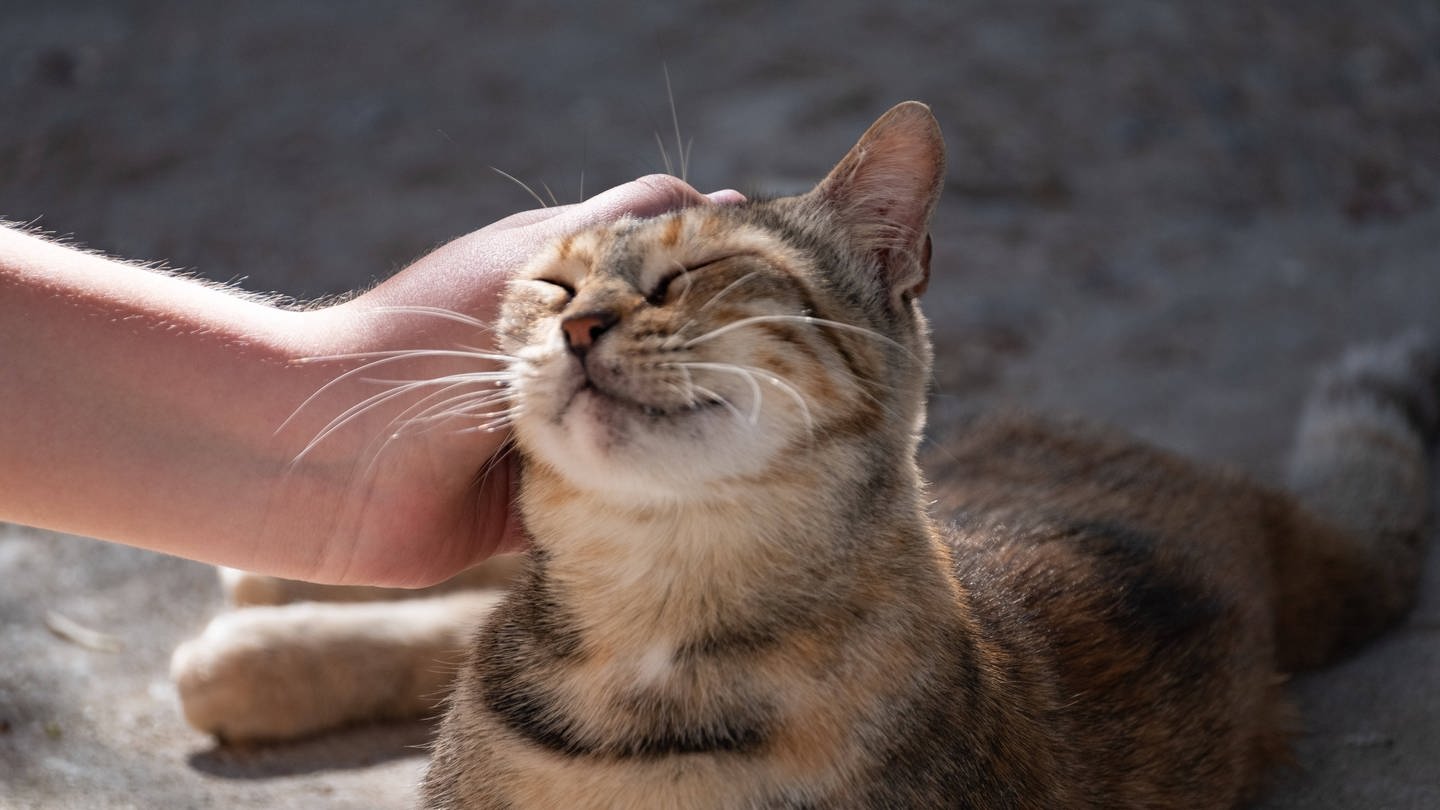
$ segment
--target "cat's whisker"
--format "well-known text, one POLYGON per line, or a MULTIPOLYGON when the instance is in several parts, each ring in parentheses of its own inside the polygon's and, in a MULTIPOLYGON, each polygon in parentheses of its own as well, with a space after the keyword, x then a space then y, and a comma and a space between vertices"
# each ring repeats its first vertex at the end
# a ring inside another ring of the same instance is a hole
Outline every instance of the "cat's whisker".
MULTIPOLYGON (((699 315, 717 303, 726 295, 751 279, 757 277, 758 273, 753 271, 742 276, 729 284, 718 292, 696 310, 695 316, 688 319, 680 326, 674 332, 667 340, 667 348, 686 348, 687 344, 683 336, 688 329, 695 324, 699 315)), ((688 292, 691 283, 689 274, 684 274, 687 285, 685 292, 688 292)))
POLYGON ((482 379, 483 375, 461 375, 431 380, 419 380, 399 387, 414 392, 433 385, 444 385, 438 390, 425 395, 393 417, 387 425, 387 430, 393 431, 391 437, 396 438, 404 434, 411 425, 423 422, 426 415, 451 407, 461 400, 499 395, 508 396, 510 392, 504 386, 505 380, 482 379), (492 386, 480 391, 470 390, 457 394, 453 393, 459 389, 463 389, 478 383, 492 386), (398 429, 392 427, 398 424, 398 429))
POLYGON ((668 152, 658 131, 654 131, 654 136, 660 151, 665 173, 674 176, 673 167, 668 152))
POLYGON ((513 423, 515 418, 523 413, 523 409, 517 406, 482 424, 464 429, 464 432, 493 432, 507 428, 513 423))
POLYGON ((470 372, 460 373, 431 378, 394 380, 379 378, 362 378, 363 382, 383 385, 416 388, 462 382, 477 382, 504 383, 514 379, 515 375, 508 371, 497 371, 493 372, 470 372))
POLYGON ((472 394, 460 394, 435 403, 419 413, 406 419, 402 427, 402 431, 413 426, 428 429, 431 425, 465 419, 489 419, 504 411, 510 405, 504 397, 484 399, 472 394))
POLYGON ((780 389, 784 393, 791 397, 799 409, 806 428, 807 434, 813 436, 815 431, 815 424, 807 401, 802 393, 793 385, 779 376, 763 370, 747 367, 749 371, 758 375, 780 389))
POLYGON ((688 294, 693 286, 693 274, 685 272, 685 264, 677 260, 672 263, 681 271, 677 280, 683 281, 685 285, 674 303, 676 307, 682 306, 688 294))
POLYGON ((741 376, 751 388, 751 414, 744 419, 752 426, 758 424, 760 408, 763 400, 763 395, 758 382, 753 374, 741 367, 733 364, 723 363, 711 363, 699 361, 682 361, 673 365, 687 370, 691 368, 727 372, 741 376))
POLYGON ((727 363, 718 363, 698 361, 686 361, 676 364, 682 367, 732 373, 741 376, 747 383, 751 390, 751 412, 747 419, 750 425, 757 425, 763 400, 763 393, 757 380, 758 370, 750 367, 727 363))
POLYGON ((918 359, 907 347, 884 335, 867 328, 832 320, 803 315, 758 315, 740 319, 716 328, 707 333, 691 339, 684 344, 684 348, 690 348, 736 330, 758 323, 796 323, 819 327, 831 328, 856 334, 888 345, 902 352, 912 361, 918 359))
POLYGON ((335 433, 367 411, 380 406, 404 394, 404 391, 388 390, 366 398, 333 419, 313 437, 309 443, 292 459, 291 464, 299 464, 309 453, 335 433))
POLYGON ((382 313, 417 314, 438 317, 473 326, 485 332, 493 332, 493 325, 457 311, 440 307, 416 305, 384 305, 375 307, 370 311, 382 313))
POLYGON ((383 360, 430 357, 447 357, 480 359, 498 362, 508 362, 514 360, 514 356, 502 353, 480 350, 470 346, 450 349, 403 349, 333 354, 329 355, 315 355, 299 358, 293 362, 303 365, 324 362, 371 359, 383 360))
MULTIPOLYGON (((678 112, 667 64, 662 64, 662 70, 664 77, 676 142, 677 156, 680 167, 680 180, 688 182, 689 149, 682 141, 680 126, 678 122, 678 112)), ((669 162, 667 158, 667 172, 669 162)))
POLYGON ((441 385, 449 386, 468 385, 479 383, 494 385, 509 380, 507 372, 473 372, 466 374, 448 375, 444 377, 403 382, 371 396, 348 408, 325 425, 309 443, 292 459, 292 464, 300 461, 317 446, 345 426, 366 412, 383 405, 399 397, 428 386, 441 385))
POLYGON ((306 364, 324 361, 369 360, 356 368, 345 371, 320 387, 296 407, 291 413, 275 430, 277 435, 288 427, 298 415, 327 392, 343 382, 381 366, 410 359, 437 358, 476 359, 504 363, 513 362, 514 358, 509 355, 471 350, 404 349, 331 355, 324 355, 301 358, 297 363, 306 364))
MULTIPOLYGON (((369 461, 360 477, 361 480, 369 479, 383 454, 391 442, 404 438, 406 433, 412 429, 412 417, 418 413, 423 414, 431 407, 430 402, 438 397, 443 399, 440 403, 435 403, 435 407, 446 407, 444 398, 447 393, 463 386, 474 384, 476 380, 462 380, 449 385, 420 399, 403 410, 388 422, 378 438, 370 443, 366 451, 369 461)), ((435 382, 431 380, 420 380, 405 386, 401 386, 401 393, 415 390, 435 382)), ((395 395, 397 391, 389 391, 387 395, 395 395)))
POLYGON ((689 383, 689 388, 705 397, 718 403, 725 408, 735 417, 737 421, 746 421, 746 416, 727 398, 715 391, 695 383, 689 383))
POLYGON ((291 463, 295 464, 302 460, 316 447, 348 423, 369 409, 379 406, 395 398, 404 395, 405 391, 390 389, 373 395, 348 408, 325 425, 294 458, 291 463))
POLYGON ((454 396, 433 405, 406 420, 406 425, 440 422, 456 419, 474 418, 489 419, 506 409, 498 411, 486 410, 487 406, 502 403, 508 407, 512 396, 511 392, 507 390, 470 392, 454 396))
MULTIPOLYGON (((489 483, 490 476, 503 464, 509 462, 514 454, 518 452, 513 436, 505 436, 499 447, 485 461, 477 473, 476 480, 480 482, 480 486, 483 490, 489 483)), ((465 432, 478 432, 473 427, 465 432)))
POLYGON ((802 393, 792 384, 780 376, 769 371, 752 366, 728 363, 717 363, 697 361, 686 361, 680 364, 698 369, 707 369, 715 371, 726 371, 744 376, 751 385, 756 404, 750 418, 751 424, 758 424, 759 404, 762 397, 756 377, 769 383, 791 398, 796 404, 809 434, 813 435, 815 426, 808 402, 802 393))
POLYGON ((718 292, 697 310, 697 314, 704 312, 716 304, 728 294, 746 282, 759 275, 757 271, 751 271, 732 282, 718 292))

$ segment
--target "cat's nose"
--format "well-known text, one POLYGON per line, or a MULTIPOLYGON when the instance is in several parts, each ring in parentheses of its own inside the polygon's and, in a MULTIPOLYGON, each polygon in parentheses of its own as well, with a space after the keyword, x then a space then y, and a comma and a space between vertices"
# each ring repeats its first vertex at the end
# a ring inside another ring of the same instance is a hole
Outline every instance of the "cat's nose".
POLYGON ((571 352, 583 357, 601 335, 619 321, 619 316, 612 311, 591 311, 565 317, 561 322, 561 326, 567 346, 571 352))

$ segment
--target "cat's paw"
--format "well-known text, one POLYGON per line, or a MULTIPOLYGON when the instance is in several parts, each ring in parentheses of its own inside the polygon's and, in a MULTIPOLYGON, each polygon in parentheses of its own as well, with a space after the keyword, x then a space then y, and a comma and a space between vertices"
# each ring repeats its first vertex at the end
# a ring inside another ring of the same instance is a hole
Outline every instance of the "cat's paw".
POLYGON ((309 603, 248 607, 219 614, 199 636, 180 645, 172 656, 171 671, 186 719, 195 727, 229 741, 295 738, 352 723, 416 717, 435 711, 476 627, 503 597, 498 590, 477 590, 402 601, 346 603, 309 603))
POLYGON ((184 716, 192 726, 227 741, 294 738, 335 724, 326 699, 313 688, 314 670, 322 663, 294 637, 296 628, 287 615, 288 608, 255 607, 224 613, 212 620, 201 635, 180 645, 172 655, 170 673, 177 688, 184 716))

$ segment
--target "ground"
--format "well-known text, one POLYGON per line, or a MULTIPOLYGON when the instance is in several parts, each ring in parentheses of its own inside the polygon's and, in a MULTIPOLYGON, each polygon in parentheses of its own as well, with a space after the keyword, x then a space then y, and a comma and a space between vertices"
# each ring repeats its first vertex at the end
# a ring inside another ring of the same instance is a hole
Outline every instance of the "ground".
MULTIPOLYGON (((663 167, 656 135, 676 157, 667 71, 694 182, 704 189, 794 191, 819 178, 873 118, 902 98, 927 100, 944 126, 951 154, 946 197, 935 221, 935 282, 926 298, 939 345, 934 421, 977 404, 1069 411, 1120 425, 1173 448, 1276 481, 1298 403, 1311 372, 1347 345, 1423 324, 1440 330, 1440 13, 1433 0, 1016 2, 772 3, 681 0, 623 11, 600 4, 417 2, 190 4, 165 1, 0 3, 0 216, 38 224, 119 256, 162 261, 252 289, 308 297, 361 287, 447 239, 535 202, 489 167, 497 167, 564 201, 663 167)), ((406 807, 422 763, 423 725, 357 730, 296 745, 250 750, 220 748, 182 723, 165 670, 169 651, 219 608, 215 576, 203 566, 86 540, 15 527, 0 529, 0 808, 406 807), (53 633, 56 614, 113 637, 119 649, 93 650, 53 633)), ((1294 682, 1306 720, 1293 769, 1278 776, 1262 808, 1440 808, 1440 553, 1430 555, 1420 607, 1406 624, 1348 661, 1294 682)))

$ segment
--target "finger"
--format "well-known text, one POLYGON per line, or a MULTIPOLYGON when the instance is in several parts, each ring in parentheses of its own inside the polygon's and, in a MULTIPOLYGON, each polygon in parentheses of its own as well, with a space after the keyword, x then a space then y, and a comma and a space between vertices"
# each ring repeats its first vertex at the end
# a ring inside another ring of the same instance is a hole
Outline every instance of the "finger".
POLYGON ((498 221, 487 227, 485 231, 498 231, 531 226, 564 216, 569 218, 555 223, 576 230, 628 214, 641 217, 654 216, 676 208, 708 203, 728 205, 744 202, 746 198, 737 191, 729 189, 703 194, 673 177, 666 175, 651 175, 609 190, 582 203, 560 205, 520 212, 498 221))
POLYGON ((709 193, 704 195, 713 203, 724 205, 730 205, 742 203, 746 201, 744 195, 737 191, 732 189, 725 189, 718 191, 709 193))
POLYGON ((584 202, 520 212, 454 241, 436 251, 421 261, 450 263, 458 267, 483 268, 503 278, 525 263, 546 242, 626 215, 648 217, 689 206, 715 204, 731 204, 745 199, 737 192, 726 190, 704 195, 680 179, 667 175, 649 175, 605 191, 584 202))
POLYGON ((537 225, 556 234, 571 232, 618 219, 627 215, 644 218, 651 217, 681 208, 709 203, 709 199, 680 179, 667 175, 648 175, 608 190, 582 203, 572 206, 537 225))

